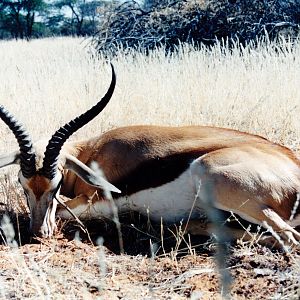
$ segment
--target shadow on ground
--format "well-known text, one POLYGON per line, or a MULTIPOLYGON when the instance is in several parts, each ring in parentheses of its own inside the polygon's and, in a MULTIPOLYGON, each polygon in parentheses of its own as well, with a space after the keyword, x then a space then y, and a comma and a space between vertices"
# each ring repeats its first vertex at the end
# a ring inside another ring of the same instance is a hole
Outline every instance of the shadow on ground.
MULTIPOLYGON (((120 239, 116 225, 111 220, 92 220, 84 222, 89 234, 84 233, 79 224, 75 221, 66 221, 58 220, 58 233, 56 238, 60 239, 62 238, 70 240, 76 238, 86 243, 92 243, 96 245, 100 242, 115 254, 120 254, 120 240, 123 244, 124 252, 129 255, 137 255, 139 254, 151 256, 153 254, 158 255, 175 251, 177 257, 183 255, 194 253, 205 253, 210 254, 214 251, 213 243, 213 239, 206 236, 195 236, 186 234, 182 234, 184 227, 179 224, 169 227, 149 221, 149 219, 138 214, 133 213, 120 216, 121 230, 122 234, 120 239), (103 240, 99 240, 100 236, 103 240)), ((15 234, 15 239, 19 245, 34 243, 39 243, 41 239, 36 239, 30 235, 29 228, 30 220, 28 214, 18 214, 11 212, 0 210, 0 222, 4 214, 8 215, 14 228, 15 234)), ((238 222, 231 222, 230 227, 241 228, 241 224, 247 228, 248 223, 241 220, 238 222)), ((5 235, 0 228, 0 244, 5 244, 5 235)))
MULTIPOLYGON (((121 240, 123 244, 124 252, 129 255, 137 255, 139 254, 151 256, 151 251, 156 254, 168 253, 176 250, 178 255, 188 254, 191 248, 196 249, 193 251, 209 252, 208 243, 208 237, 202 236, 195 236, 191 237, 183 234, 183 238, 179 238, 183 229, 180 225, 171 227, 161 226, 160 224, 150 223, 148 219, 138 214, 125 215, 120 217, 121 229, 121 240)), ((99 238, 103 239, 103 245, 116 254, 120 254, 120 238, 115 223, 109 220, 92 220, 83 222, 89 232, 89 236, 82 230, 80 225, 75 220, 67 221, 58 220, 58 233, 56 237, 71 240, 75 238, 87 243, 91 242, 96 245, 100 242, 99 238)), ((0 221, 1 223, 4 215, 8 215, 15 232, 15 239, 19 245, 38 243, 41 241, 31 236, 29 229, 30 219, 27 214, 17 214, 14 212, 1 210, 0 213, 0 221)), ((0 244, 6 244, 5 234, 0 227, 0 244)))

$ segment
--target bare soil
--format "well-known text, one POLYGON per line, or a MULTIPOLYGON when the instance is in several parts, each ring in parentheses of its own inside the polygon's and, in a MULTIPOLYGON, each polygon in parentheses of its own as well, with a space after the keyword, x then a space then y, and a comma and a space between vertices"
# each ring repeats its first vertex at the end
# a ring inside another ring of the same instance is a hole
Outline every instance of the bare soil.
MULTIPOLYGON (((92 221, 85 223, 90 233, 90 237, 83 233, 75 222, 59 223, 60 230, 54 238, 50 239, 31 238, 28 232, 29 218, 25 215, 18 216, 10 214, 14 226, 19 247, 8 246, 3 236, 0 248, 0 297, 14 299, 34 298, 71 299, 222 299, 219 278, 219 272, 216 266, 213 253, 216 246, 211 239, 203 237, 190 237, 186 235, 180 240, 177 228, 164 229, 163 240, 161 236, 161 226, 149 224, 141 216, 121 216, 124 253, 120 254, 119 240, 116 228, 110 221, 92 221)), ((226 259, 228 268, 232 277, 231 294, 233 299, 299 299, 299 257, 297 253, 286 253, 269 249, 254 242, 245 244, 235 244, 230 247, 230 255, 226 259)))

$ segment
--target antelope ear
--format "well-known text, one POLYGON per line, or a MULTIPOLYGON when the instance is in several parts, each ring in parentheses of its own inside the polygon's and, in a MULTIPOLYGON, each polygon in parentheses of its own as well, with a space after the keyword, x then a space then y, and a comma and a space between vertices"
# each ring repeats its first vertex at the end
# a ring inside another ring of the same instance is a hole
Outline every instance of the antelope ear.
POLYGON ((87 183, 93 186, 104 189, 104 190, 112 192, 121 193, 121 191, 113 185, 104 179, 103 175, 102 175, 100 170, 99 167, 90 168, 84 164, 79 160, 75 157, 71 155, 66 155, 66 162, 64 167, 74 172, 75 173, 83 180, 87 183))
POLYGON ((13 164, 19 164, 20 162, 20 151, 16 151, 9 154, 7 154, 0 156, 0 168, 13 164))

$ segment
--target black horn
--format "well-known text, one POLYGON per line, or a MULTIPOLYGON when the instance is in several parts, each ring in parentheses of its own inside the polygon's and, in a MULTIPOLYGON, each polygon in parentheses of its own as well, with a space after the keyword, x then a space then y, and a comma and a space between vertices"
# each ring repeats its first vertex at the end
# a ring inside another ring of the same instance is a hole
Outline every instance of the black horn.
POLYGON ((8 126, 15 136, 19 145, 20 151, 20 165, 22 173, 25 178, 29 178, 34 175, 36 171, 35 162, 35 153, 30 136, 29 135, 22 124, 16 120, 14 116, 7 111, 1 104, 0 106, 0 117, 6 124, 8 126))
POLYGON ((116 82, 116 77, 113 65, 111 63, 112 73, 112 77, 111 81, 110 86, 104 97, 95 105, 90 109, 84 113, 72 120, 68 123, 58 129, 51 138, 48 143, 44 156, 43 166, 41 171, 49 180, 53 179, 56 173, 57 169, 57 162, 59 154, 63 145, 70 136, 89 122, 99 114, 105 107, 108 103, 113 94, 116 82))

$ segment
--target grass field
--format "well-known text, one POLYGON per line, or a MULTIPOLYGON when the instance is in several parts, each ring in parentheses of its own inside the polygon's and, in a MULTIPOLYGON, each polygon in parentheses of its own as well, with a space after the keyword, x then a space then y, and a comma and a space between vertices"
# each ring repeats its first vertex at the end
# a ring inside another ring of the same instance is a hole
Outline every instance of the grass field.
MULTIPOLYGON (((163 50, 156 50, 146 56, 142 53, 121 53, 112 59, 117 75, 117 85, 113 98, 103 113, 77 133, 72 138, 91 136, 122 125, 143 124, 186 125, 190 124, 213 125, 233 128, 262 135, 272 140, 288 146, 295 150, 299 149, 300 125, 299 119, 300 111, 300 43, 281 42, 281 46, 262 43, 256 47, 237 47, 231 50, 220 44, 209 50, 204 48, 196 50, 190 46, 182 46, 176 54, 165 56, 163 50)), ((0 207, 2 216, 7 209, 13 221, 16 238, 22 246, 18 248, 3 242, 3 227, 13 234, 9 224, 2 219, 0 243, 0 298, 31 299, 219 299, 218 273, 215 269, 209 241, 205 243, 205 249, 196 254, 189 241, 185 243, 188 254, 180 258, 176 243, 165 253, 149 258, 138 252, 149 245, 150 235, 128 224, 123 227, 123 238, 128 250, 126 255, 113 254, 114 242, 110 244, 110 250, 100 245, 95 246, 72 239, 76 230, 76 225, 63 224, 61 233, 51 240, 43 240, 40 244, 30 243, 22 235, 28 223, 27 211, 21 190, 16 181, 17 168, 11 167, 1 171, 0 207)), ((62 38, 30 41, 0 41, 0 102, 20 120, 24 123, 35 141, 43 137, 49 138, 57 128, 95 103, 105 93, 110 81, 110 69, 104 57, 97 56, 86 40, 62 38)), ((300 269, 298 253, 288 254, 274 252, 252 243, 234 246, 229 264, 233 278, 232 295, 234 299, 299 299, 299 282, 300 269)), ((16 149, 17 144, 13 136, 4 124, 0 124, 0 154, 16 149)), ((104 224, 92 223, 89 227, 95 236, 103 235, 106 240, 114 239, 115 231, 104 224)), ((151 238, 154 242, 160 240, 160 235, 151 238)))

